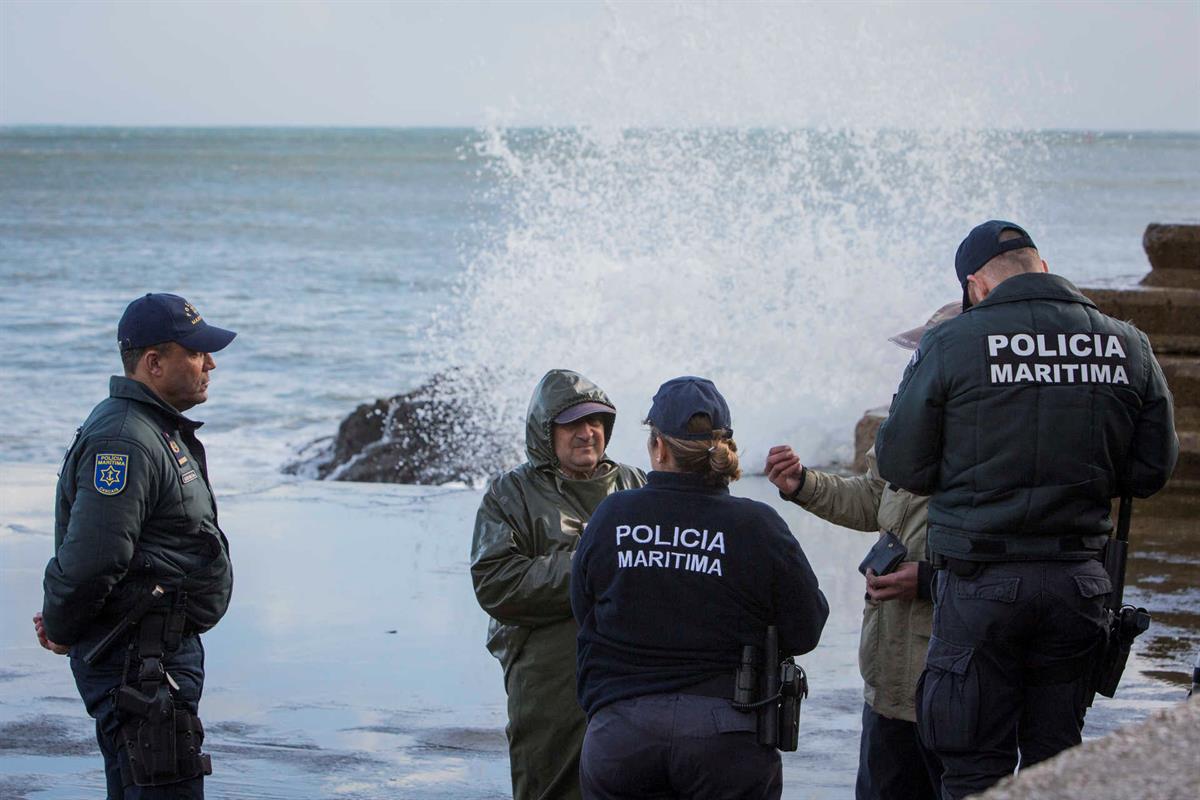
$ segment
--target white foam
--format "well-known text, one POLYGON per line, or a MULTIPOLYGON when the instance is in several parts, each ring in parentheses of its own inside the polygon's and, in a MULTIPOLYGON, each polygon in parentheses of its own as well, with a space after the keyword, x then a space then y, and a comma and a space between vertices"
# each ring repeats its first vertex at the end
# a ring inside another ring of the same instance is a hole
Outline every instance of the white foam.
POLYGON ((733 23, 724 9, 660 7, 644 12, 621 6, 593 52, 580 53, 574 104, 556 95, 553 108, 576 126, 539 132, 493 125, 479 144, 499 187, 489 199, 507 204, 508 219, 470 259, 454 308, 434 327, 432 352, 447 363, 492 371, 500 404, 488 397, 488 413, 518 439, 529 392, 539 376, 552 366, 578 369, 608 390, 622 412, 611 452, 619 459, 645 463, 639 421, 660 382, 686 372, 711 377, 728 397, 746 466, 757 469, 768 445, 791 440, 807 461, 848 458, 852 426, 864 409, 887 403, 909 354, 886 343, 887 336, 923 322, 932 311, 960 294, 952 269, 956 244, 971 227, 987 217, 1021 216, 1023 194, 1007 160, 1018 151, 1026 168, 1037 160, 1038 147, 1015 134, 989 132, 981 93, 955 90, 968 72, 953 53, 913 52, 909 69, 943 85, 911 86, 887 69, 895 60, 890 38, 847 50, 820 36, 821 20, 799 43, 772 26, 773 15, 753 11, 750 22, 733 23))

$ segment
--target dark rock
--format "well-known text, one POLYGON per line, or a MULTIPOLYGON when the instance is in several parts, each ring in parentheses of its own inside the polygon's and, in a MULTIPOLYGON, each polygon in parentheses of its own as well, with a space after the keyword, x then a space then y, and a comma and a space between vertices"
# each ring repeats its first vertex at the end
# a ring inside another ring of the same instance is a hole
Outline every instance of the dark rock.
POLYGON ((1200 225, 1192 224, 1155 224, 1148 225, 1143 238, 1143 246, 1149 259, 1153 271, 1177 271, 1200 272, 1200 225))
POLYGON ((486 427, 484 423, 496 410, 480 408, 481 398, 489 397, 484 376, 472 378, 457 371, 435 377, 414 391, 358 406, 340 425, 334 438, 316 441, 301 453, 301 459, 285 467, 285 472, 330 480, 435 485, 454 482, 474 484, 522 459, 511 432, 502 426, 486 427))

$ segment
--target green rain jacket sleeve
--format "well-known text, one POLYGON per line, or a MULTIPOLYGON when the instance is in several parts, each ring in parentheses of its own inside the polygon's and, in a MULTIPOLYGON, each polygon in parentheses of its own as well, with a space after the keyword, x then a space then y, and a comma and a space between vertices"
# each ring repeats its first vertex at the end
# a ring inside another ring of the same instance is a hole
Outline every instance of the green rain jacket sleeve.
POLYGON ((1144 358, 1148 365, 1148 377, 1140 413, 1136 423, 1130 457, 1128 489, 1135 497, 1148 497, 1162 488, 1172 474, 1178 457, 1179 443, 1174 424, 1173 400, 1161 368, 1151 351, 1148 340, 1143 333, 1140 337, 1144 358))
POLYGON ((74 461, 73 479, 74 495, 70 502, 60 496, 60 513, 70 513, 65 534, 45 570, 43 615, 47 635, 54 642, 66 645, 75 643, 89 624, 100 612, 108 595, 129 569, 143 525, 158 493, 158 473, 147 451, 134 441, 107 439, 87 444, 74 461), (122 482, 119 463, 110 472, 102 462, 118 461, 127 458, 122 482))
POLYGON ((536 627, 571 617, 569 589, 572 551, 563 549, 540 553, 533 550, 531 537, 519 520, 511 514, 521 504, 517 498, 504 496, 499 488, 500 481, 495 481, 487 490, 477 514, 473 538, 471 572, 477 600, 485 612, 502 624, 536 627))
POLYGON ((905 372, 891 406, 889 416, 880 427, 875 444, 879 475, 885 480, 919 495, 931 495, 937 487, 942 456, 945 393, 941 365, 941 346, 936 329, 925 335, 905 372))

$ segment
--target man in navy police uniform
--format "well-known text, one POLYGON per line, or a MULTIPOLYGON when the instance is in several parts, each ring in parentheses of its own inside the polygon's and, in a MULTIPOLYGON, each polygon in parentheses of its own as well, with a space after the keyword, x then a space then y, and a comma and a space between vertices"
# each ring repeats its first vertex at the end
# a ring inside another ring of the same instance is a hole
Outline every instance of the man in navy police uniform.
POLYGON ((1020 765, 1029 766, 1079 743, 1089 692, 1089 670, 1104 634, 1103 603, 1112 585, 1098 557, 1112 529, 1111 500, 1126 493, 1145 498, 1162 488, 1172 472, 1178 453, 1171 396, 1146 336, 1133 325, 1105 316, 1066 279, 1049 273, 1030 236, 1017 224, 993 219, 974 228, 957 250, 956 271, 963 289, 964 314, 927 332, 910 362, 876 442, 879 473, 886 480, 919 494, 930 494, 928 547, 948 567, 938 573, 932 634, 926 667, 917 689, 917 717, 922 738, 944 761, 943 795, 955 799, 984 790, 1020 765))
POLYGON ((43 648, 69 656, 78 690, 96 724, 97 739, 104 758, 109 800, 152 798, 203 798, 203 775, 212 770, 201 750, 204 732, 196 715, 204 678, 204 653, 199 634, 217 624, 229 605, 233 579, 227 539, 219 527, 204 449, 195 435, 201 424, 182 414, 206 399, 214 353, 226 347, 237 334, 208 324, 194 306, 175 294, 148 294, 131 302, 119 322, 117 335, 125 375, 110 378, 110 396, 94 408, 65 457, 56 491, 55 552, 45 570, 43 611, 34 616, 36 634, 43 648), (115 628, 121 632, 105 649, 97 647, 115 628))

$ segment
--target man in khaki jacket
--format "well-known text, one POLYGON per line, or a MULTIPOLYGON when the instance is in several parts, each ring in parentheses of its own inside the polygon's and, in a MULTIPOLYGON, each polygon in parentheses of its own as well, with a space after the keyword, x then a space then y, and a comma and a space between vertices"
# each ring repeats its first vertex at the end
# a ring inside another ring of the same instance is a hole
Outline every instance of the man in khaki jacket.
MULTIPOLYGON (((843 477, 805 468, 789 446, 783 445, 770 449, 765 472, 785 499, 830 522, 856 530, 890 532, 900 539, 908 554, 894 572, 879 577, 870 572, 866 579, 867 599, 860 642, 859 663, 865 686, 859 770, 856 785, 856 800, 936 800, 940 795, 941 761, 921 744, 916 723, 914 692, 925 663, 932 623, 931 581, 933 572, 926 558, 927 499, 886 483, 877 473, 874 448, 867 452, 868 470, 864 476, 843 477)), ((957 301, 938 310, 925 326, 894 336, 891 341, 913 350, 926 330, 961 312, 957 301)))

